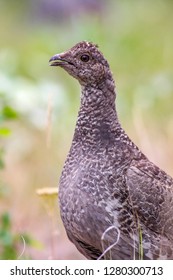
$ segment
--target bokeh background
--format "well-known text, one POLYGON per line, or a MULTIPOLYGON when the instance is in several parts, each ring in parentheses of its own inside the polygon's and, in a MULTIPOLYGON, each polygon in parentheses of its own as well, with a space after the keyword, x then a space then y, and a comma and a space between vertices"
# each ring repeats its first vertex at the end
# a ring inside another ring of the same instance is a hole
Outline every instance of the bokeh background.
POLYGON ((97 43, 109 62, 116 81, 117 95, 117 106, 119 117, 124 128, 133 140, 152 161, 173 176, 173 15, 173 0, 159 0, 155 1, 145 0, 71 0, 18 0, 14 1, 0 0, 0 7, 0 259, 83 259, 67 238, 60 218, 57 197, 58 180, 72 139, 79 104, 80 88, 77 82, 61 69, 49 67, 48 60, 54 54, 66 50, 81 40, 88 40, 97 43))

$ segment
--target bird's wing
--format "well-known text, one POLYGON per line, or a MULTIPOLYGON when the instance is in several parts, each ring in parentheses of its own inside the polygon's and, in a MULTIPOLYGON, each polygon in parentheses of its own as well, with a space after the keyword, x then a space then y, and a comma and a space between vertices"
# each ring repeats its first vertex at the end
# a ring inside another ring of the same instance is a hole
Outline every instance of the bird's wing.
POLYGON ((166 236, 173 241, 173 179, 169 176, 163 171, 153 164, 146 159, 138 162, 137 161, 132 164, 127 171, 126 177, 126 181, 129 192, 130 200, 132 204, 135 213, 139 219, 140 223, 145 225, 145 226, 158 233, 166 236))

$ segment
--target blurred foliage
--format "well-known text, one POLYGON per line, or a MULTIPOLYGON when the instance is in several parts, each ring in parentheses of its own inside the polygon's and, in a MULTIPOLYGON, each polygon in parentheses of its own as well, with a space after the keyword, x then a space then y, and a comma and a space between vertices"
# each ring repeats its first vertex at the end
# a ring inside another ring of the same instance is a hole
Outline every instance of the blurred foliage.
MULTIPOLYGON (((1 103, 0 104, 0 141, 1 141, 2 138, 7 137, 11 134, 11 130, 6 126, 6 123, 7 121, 16 119, 18 116, 17 112, 11 107, 9 106, 7 101, 4 95, 2 93, 0 96, 1 103)), ((0 170, 4 168, 4 151, 2 143, 0 142, 0 170)), ((0 184, 0 195, 1 193, 1 182, 0 184)))
MULTIPOLYGON (((50 231, 46 229, 48 224, 51 228, 50 216, 46 215, 36 194, 37 189, 57 186, 57 182, 72 139, 79 102, 79 95, 80 89, 78 83, 61 70, 49 67, 48 62, 50 57, 54 54, 66 50, 79 41, 88 40, 97 43, 109 62, 116 79, 117 99, 117 107, 120 119, 127 132, 149 157, 162 167, 172 173, 173 159, 173 115, 172 111, 173 97, 173 57, 172 53, 173 39, 172 33, 173 23, 172 11, 173 7, 173 0, 159 0, 155 1, 145 0, 107 0, 88 0, 84 1, 78 0, 71 1, 65 0, 54 1, 38 0, 19 0, 15 1, 1 0, 0 5, 0 32, 1 36, 0 45, 0 165, 1 171, 0 186, 1 202, 0 213, 8 213, 10 222, 7 232, 11 237, 13 246, 16 239, 12 233, 22 228, 22 232, 32 232, 32 235, 46 245, 40 254, 33 245, 30 252, 32 258, 63 258, 67 256, 74 258, 68 250, 57 249, 53 255, 50 251, 51 244, 50 231)), ((66 237, 60 235, 54 245, 59 248, 66 237)), ((57 228, 62 232, 62 226, 57 208, 57 228)), ((0 243, 6 246, 3 238, 0 243)), ((2 219, 0 228, 4 227, 2 219)), ((10 255, 17 256, 16 252, 10 255)))
POLYGON ((30 256, 26 254, 26 246, 32 246, 36 248, 40 248, 40 246, 41 246, 39 242, 31 238, 31 236, 25 233, 16 233, 16 234, 12 232, 12 222, 9 213, 3 213, 0 218, 0 259, 10 260, 15 259, 26 259, 30 258, 30 256), (20 250, 22 251, 20 254, 20 250))
MULTIPOLYGON (((28 234, 19 232, 17 233, 13 233, 11 217, 10 213, 4 211, 0 216, 0 259, 19 259, 30 258, 30 256, 25 253, 26 246, 30 246, 37 247, 41 245, 28 234), (23 245, 24 248, 22 254, 19 253, 23 245)), ((16 120, 19 116, 16 110, 9 106, 8 102, 3 94, 1 94, 0 115, 0 139, 6 137, 10 136, 11 131, 5 124, 12 120, 16 120)), ((4 159, 4 153, 3 146, 0 146, 0 169, 5 168, 4 159)), ((6 194, 5 189, 8 186, 4 186, 2 182, 0 182, 0 198, 1 201, 6 194)))
POLYGON ((0 259, 16 259, 17 257, 15 245, 16 241, 15 243, 16 236, 11 235, 11 223, 10 218, 8 213, 4 213, 1 217, 0 230, 0 242, 1 246, 0 255, 0 259))

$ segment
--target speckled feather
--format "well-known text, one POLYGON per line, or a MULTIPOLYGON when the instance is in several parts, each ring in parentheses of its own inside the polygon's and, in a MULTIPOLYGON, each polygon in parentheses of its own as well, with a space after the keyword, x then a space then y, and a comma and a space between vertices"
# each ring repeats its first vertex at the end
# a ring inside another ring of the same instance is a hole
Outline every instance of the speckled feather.
POLYGON ((81 103, 72 144, 60 178, 59 191, 59 196, 61 215, 68 237, 76 246, 81 253, 89 259, 173 259, 173 179, 152 163, 145 156, 129 138, 120 125, 116 111, 115 103, 116 95, 114 81, 108 63, 96 45, 85 41, 77 44, 66 52, 53 56, 50 60, 50 65, 61 67, 81 83, 81 103))

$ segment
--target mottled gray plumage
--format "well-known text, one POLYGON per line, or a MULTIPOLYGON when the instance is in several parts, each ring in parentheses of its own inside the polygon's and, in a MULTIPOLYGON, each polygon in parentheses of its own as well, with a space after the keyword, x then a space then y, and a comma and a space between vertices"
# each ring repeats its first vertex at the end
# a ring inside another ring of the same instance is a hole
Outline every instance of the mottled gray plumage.
POLYGON ((116 95, 114 83, 109 65, 96 45, 88 42, 80 42, 66 52, 53 56, 50 60, 50 66, 60 66, 80 82, 82 88, 81 97, 81 103, 71 148, 64 166, 60 180, 59 193, 61 216, 69 239, 75 244, 79 251, 89 259, 173 259, 173 179, 152 163, 148 159, 129 138, 120 125, 115 108, 115 99, 116 95))

